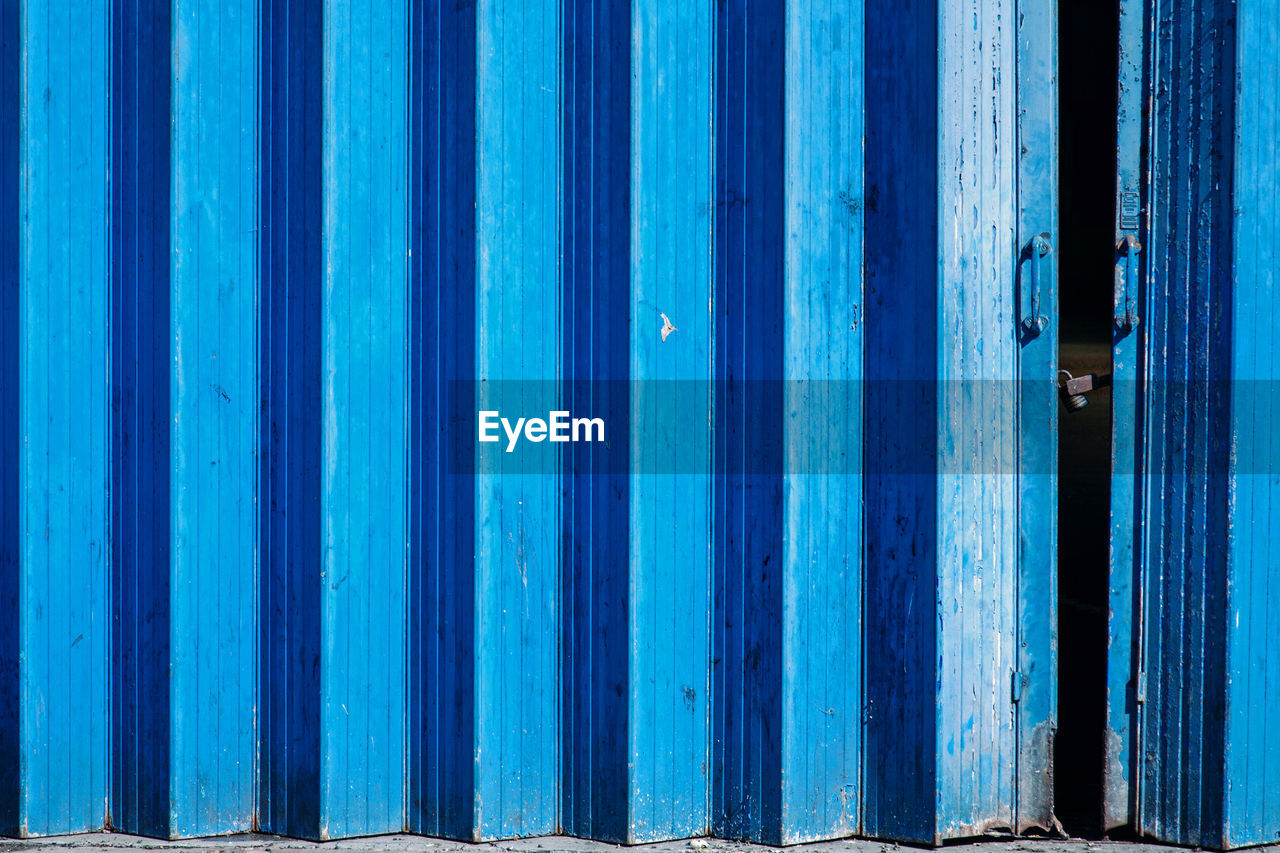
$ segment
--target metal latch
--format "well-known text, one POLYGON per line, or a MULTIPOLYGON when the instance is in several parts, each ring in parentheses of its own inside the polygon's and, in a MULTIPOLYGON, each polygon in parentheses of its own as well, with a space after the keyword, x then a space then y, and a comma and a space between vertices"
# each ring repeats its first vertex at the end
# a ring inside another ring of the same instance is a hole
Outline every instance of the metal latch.
POLYGON ((1111 385, 1112 378, 1111 374, 1086 374, 1076 378, 1069 372, 1065 370, 1058 370, 1060 376, 1065 375, 1066 379, 1059 384, 1059 390, 1062 401, 1068 412, 1073 413, 1080 411, 1088 405, 1088 401, 1085 395, 1100 388, 1111 385))

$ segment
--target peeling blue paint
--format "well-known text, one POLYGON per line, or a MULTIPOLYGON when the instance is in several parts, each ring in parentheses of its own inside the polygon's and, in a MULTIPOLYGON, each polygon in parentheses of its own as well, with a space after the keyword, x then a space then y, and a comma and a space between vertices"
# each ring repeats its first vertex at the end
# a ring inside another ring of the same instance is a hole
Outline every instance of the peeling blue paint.
MULTIPOLYGON (((1280 129, 1275 100, 1280 11, 1273 2, 1191 4, 1159 0, 1145 6, 1145 78, 1130 69, 1122 93, 1120 193, 1133 184, 1136 93, 1146 100, 1142 121, 1146 141, 1144 216, 1119 234, 1136 233, 1141 247, 1141 324, 1134 333, 1117 336, 1116 363, 1131 388, 1117 392, 1113 525, 1113 588, 1109 696, 1113 751, 1108 787, 1108 823, 1129 819, 1142 834, 1181 844, 1224 848, 1271 842, 1280 836, 1280 809, 1271 793, 1280 782, 1280 751, 1271 744, 1274 727, 1272 688, 1280 671, 1269 540, 1278 483, 1273 467, 1274 335, 1270 325, 1279 213, 1273 189, 1277 169, 1274 141, 1280 129)), ((1126 4, 1125 19, 1133 44, 1139 6, 1126 4)), ((1116 274, 1132 287, 1131 251, 1116 274)))
MULTIPOLYGON (((1056 686, 1056 12, 1054 0, 636 1, 430 4, 424 0, 117 0, 111 6, 0 0, 0 832, 25 836, 112 826, 162 837, 262 830, 321 839, 407 830, 475 840, 566 832, 626 843, 708 834, 785 844, 857 834, 932 844, 981 833, 1051 828, 1056 686), (473 442, 476 408, 599 415, 609 426, 604 446, 523 443, 509 454, 473 442)), ((1275 838, 1280 754, 1268 739, 1278 671, 1267 543, 1276 478, 1245 463, 1271 404, 1213 384, 1221 379, 1270 381, 1276 226, 1276 0, 1125 2, 1122 33, 1115 453, 1107 821, 1184 843, 1232 846, 1275 838)))

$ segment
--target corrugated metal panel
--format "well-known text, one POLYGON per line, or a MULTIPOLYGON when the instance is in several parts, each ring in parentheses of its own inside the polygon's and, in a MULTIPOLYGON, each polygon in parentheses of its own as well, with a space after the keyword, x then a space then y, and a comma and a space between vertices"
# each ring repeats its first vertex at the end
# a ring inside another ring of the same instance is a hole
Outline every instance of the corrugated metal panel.
POLYGON ((707 833, 783 843, 857 833, 924 841, 1049 824, 1053 680, 1053 325, 1028 334, 1023 316, 1055 313, 1054 256, 1034 241, 1054 234, 1054 12, 1049 0, 869 4, 704 2, 430 4, 419 0, 131 0, 73 30, 52 3, 6 0, 5 44, 26 62, 21 97, 2 105, 23 178, 5 196, 6 300, 22 306, 3 328, 5 541, 3 664, 21 686, 2 695, 0 797, 4 831, 37 834, 103 825, 168 837, 260 829, 318 839, 401 830, 488 839, 563 831, 629 843, 707 833), (477 408, 534 416, 558 407, 607 417, 607 444, 504 451, 474 442, 477 408))
POLYGON ((409 584, 409 646, 409 694, 407 826, 416 832, 460 838, 476 837, 474 655, 476 479, 452 471, 448 423, 441 413, 474 409, 473 372, 477 347, 475 311, 476 4, 412 3, 410 22, 410 254, 416 260, 409 266, 412 313, 411 390, 411 488, 409 584))
POLYGON ((408 288, 407 16, 401 4, 335 1, 323 4, 263 3, 260 28, 266 62, 260 62, 261 192, 263 207, 258 246, 263 308, 259 317, 264 424, 260 430, 262 645, 259 823, 266 830, 316 839, 396 831, 404 827, 407 705, 406 576, 408 470, 408 288))
POLYGON ((341 837, 390 831, 404 826, 405 656, 407 385, 406 373, 407 333, 407 19, 404 5, 373 0, 326 0, 323 12, 323 187, 321 306, 321 546, 320 771, 319 837, 341 837))
POLYGON ((1051 4, 868 3, 867 205, 867 319, 867 489, 865 829, 869 835, 929 843, 1006 828, 1046 825, 1051 821, 1051 747, 1055 713, 1054 618, 1055 493, 1053 367, 1057 325, 1022 324, 1029 315, 1055 317, 1054 241, 1056 180, 1053 8, 1051 4))
POLYGON ((323 17, 320 2, 273 1, 261 3, 259 82, 259 284, 258 335, 260 414, 258 437, 259 625, 257 824, 264 831, 298 836, 317 835, 320 827, 321 604, 323 588, 321 476, 323 471, 322 338, 322 186, 323 17))
POLYGON ((1280 311, 1280 167, 1280 5, 1275 0, 1243 0, 1236 5, 1233 195, 1232 350, 1233 380, 1241 387, 1232 397, 1232 471, 1228 486, 1230 525, 1227 543, 1225 775, 1223 844, 1224 848, 1280 840, 1280 712, 1280 566, 1270 532, 1280 528, 1280 441, 1280 406, 1273 391, 1280 376, 1280 353, 1272 320, 1280 311))
MULTIPOLYGON (((252 0, 177 0, 172 4, 169 296, 169 366, 169 489, 170 537, 168 610, 169 656, 145 661, 161 670, 155 682, 163 685, 167 667, 170 714, 167 818, 169 835, 203 835, 252 827, 255 728, 254 635, 256 597, 254 584, 257 379, 255 348, 257 183, 256 82, 257 24, 252 0)), ((138 507, 138 517, 166 511, 165 506, 138 507)), ((140 697, 140 702, 164 702, 164 690, 140 697)), ((138 179, 142 186, 155 182, 154 172, 138 179)), ((140 594, 154 594, 157 588, 139 585, 140 594)), ((138 748, 145 750, 156 741, 141 740, 138 748)), ((159 372, 158 360, 147 367, 159 372)))
POLYGON ((18 407, 9 402, 16 399, 20 388, 17 369, 22 327, 19 309, 20 136, 21 70, 19 29, 20 7, 18 0, 5 0, 0 3, 0 614, 0 699, 0 832, 13 833, 19 823, 21 790, 20 767, 20 711, 22 696, 19 686, 21 632, 19 619, 12 616, 18 612, 20 583, 20 480, 17 461, 22 443, 18 407))
MULTIPOLYGON (((476 126, 475 361, 476 405, 479 410, 538 412, 556 408, 562 333, 559 292, 561 90, 558 4, 538 1, 518 9, 492 0, 477 5, 476 126)), ((475 490, 474 741, 473 835, 484 838, 545 834, 557 828, 558 731, 559 507, 557 477, 526 466, 526 457, 490 453, 477 458, 475 490)))
POLYGON ((718 25, 716 97, 716 443, 715 522, 716 572, 713 819, 716 834, 783 844, 847 834, 859 828, 861 684, 852 676, 860 668, 861 532, 856 523, 863 496, 860 467, 862 335, 862 161, 861 11, 848 4, 779 4, 727 3, 718 25))
MULTIPOLYGON (((625 840, 645 841, 707 832, 711 820, 708 790, 712 769, 711 671, 712 493, 712 397, 709 382, 715 343, 713 311, 714 143, 715 6, 708 0, 679 4, 648 0, 633 4, 630 55, 630 282, 626 334, 587 346, 587 352, 626 347, 617 356, 629 365, 630 413, 623 420, 631 465, 628 480, 628 600, 626 648, 626 759, 629 769, 625 801, 612 806, 626 813, 625 840), (678 328, 667 343, 659 334, 665 312, 678 328), (661 465, 668 459, 680 460, 669 474, 661 465), (675 401, 663 399, 664 390, 674 388, 675 401)), ((608 574, 611 564, 606 559, 594 565, 594 573, 608 574)), ((580 365, 574 379, 597 378, 580 365)))
POLYGON ((256 365, 255 355, 256 89, 254 77, 257 27, 252 5, 181 3, 167 9, 155 3, 121 3, 113 19, 112 156, 119 165, 112 186, 112 373, 113 425, 112 536, 113 572, 113 824, 129 831, 160 835, 199 835, 252 827, 255 768, 254 624, 256 365))
POLYGON ((4 108, 20 110, 17 141, 18 160, 17 211, 5 240, 17 261, 15 337, 4 371, 9 393, 2 408, 16 411, 16 444, 6 449, 4 465, 18 468, 6 515, 17 520, 8 530, 5 622, 15 626, 5 658, 17 662, 16 689, 4 714, 8 754, 0 760, 9 797, 0 807, 6 832, 25 835, 80 831, 102 826, 107 814, 110 588, 108 484, 110 480, 109 321, 109 225, 110 35, 108 14, 100 3, 21 3, 17 11, 20 39, 7 39, 10 51, 20 52, 20 95, 4 108))
POLYGON ((1267 539, 1277 484, 1273 425, 1274 338, 1269 322, 1278 212, 1274 195, 1275 139, 1280 129, 1274 102, 1279 9, 1272 3, 1186 4, 1174 1, 1150 4, 1147 87, 1150 93, 1145 298, 1137 411, 1117 411, 1117 418, 1138 416, 1136 459, 1116 458, 1117 471, 1134 464, 1141 488, 1133 505, 1134 540, 1127 538, 1129 505, 1117 504, 1116 571, 1123 572, 1126 549, 1135 548, 1133 603, 1120 598, 1112 614, 1111 715, 1117 735, 1130 728, 1129 767, 1119 766, 1109 781, 1109 821, 1120 822, 1128 809, 1141 832, 1177 843, 1222 847, 1269 842, 1280 836, 1280 814, 1271 795, 1280 769, 1280 752, 1272 744, 1277 624, 1269 581, 1276 574, 1267 539), (1118 695, 1125 678, 1130 679, 1130 697, 1118 695))

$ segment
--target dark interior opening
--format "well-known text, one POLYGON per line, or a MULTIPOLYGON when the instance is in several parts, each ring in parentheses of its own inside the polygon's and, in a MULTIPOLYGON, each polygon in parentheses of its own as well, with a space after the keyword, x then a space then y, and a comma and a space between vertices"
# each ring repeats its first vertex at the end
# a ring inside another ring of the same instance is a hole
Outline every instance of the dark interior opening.
MULTIPOLYGON (((1101 836, 1108 590, 1111 403, 1107 387, 1089 395, 1089 406, 1073 415, 1060 407, 1059 477, 1059 721, 1055 760, 1055 808, 1063 827, 1073 836, 1101 836)), ((1059 366, 1075 374, 1111 372, 1111 325, 1113 292, 1118 0, 1071 0, 1059 3, 1060 237, 1058 243, 1060 318, 1059 366)))

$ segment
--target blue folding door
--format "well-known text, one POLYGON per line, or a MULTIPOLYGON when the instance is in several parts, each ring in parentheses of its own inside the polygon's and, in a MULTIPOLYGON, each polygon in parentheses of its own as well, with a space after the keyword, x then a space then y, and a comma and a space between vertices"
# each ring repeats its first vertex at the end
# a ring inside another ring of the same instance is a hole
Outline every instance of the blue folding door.
POLYGON ((1116 271, 1114 452, 1112 486, 1112 547, 1105 822, 1109 828, 1131 823, 1141 834, 1184 845, 1226 848, 1275 841, 1280 835, 1280 615, 1280 560, 1269 543, 1280 518, 1280 432, 1275 428, 1280 352, 1273 339, 1280 232, 1277 83, 1280 77, 1280 4, 1275 0, 1126 0, 1122 2, 1116 271))
POLYGON ((1056 519, 1056 150, 1056 9, 1052 0, 1001 0, 910 2, 875 0, 867 4, 866 273, 866 499, 864 828, 872 836, 922 842, 1052 825, 1051 761, 1056 701, 1054 646, 1056 519))

